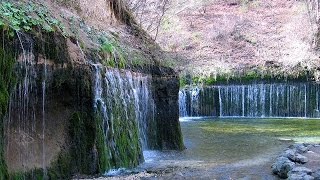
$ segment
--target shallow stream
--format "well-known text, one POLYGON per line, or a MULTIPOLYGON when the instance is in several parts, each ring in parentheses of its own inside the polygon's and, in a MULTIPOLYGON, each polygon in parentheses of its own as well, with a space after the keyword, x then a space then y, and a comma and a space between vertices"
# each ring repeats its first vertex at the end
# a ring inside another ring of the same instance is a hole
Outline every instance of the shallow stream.
POLYGON ((242 178, 249 179, 278 179, 272 175, 270 167, 276 157, 287 147, 291 144, 301 142, 320 143, 320 119, 290 118, 275 119, 251 118, 180 118, 186 150, 182 152, 170 151, 161 152, 157 151, 144 151, 145 162, 141 167, 149 172, 158 174, 158 177, 166 179, 175 178, 179 179, 190 178, 210 179, 214 178, 219 179, 238 179, 242 178))

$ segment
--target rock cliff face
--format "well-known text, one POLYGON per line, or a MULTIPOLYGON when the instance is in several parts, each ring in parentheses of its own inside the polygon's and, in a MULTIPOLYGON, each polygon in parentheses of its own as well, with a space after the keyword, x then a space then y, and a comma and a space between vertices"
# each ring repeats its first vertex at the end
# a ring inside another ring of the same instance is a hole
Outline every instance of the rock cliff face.
POLYGON ((17 178, 38 179, 36 178, 65 179, 74 174, 100 174, 111 168, 126 167, 134 167, 143 161, 142 149, 183 149, 183 145, 178 116, 178 100, 179 82, 178 77, 173 70, 161 65, 161 52, 145 33, 134 25, 134 21, 129 14, 118 1, 98 1, 92 4, 99 4, 111 8, 101 9, 95 11, 84 5, 85 1, 77 2, 70 1, 72 8, 63 8, 69 5, 62 2, 53 3, 45 0, 43 7, 63 24, 68 27, 64 30, 46 31, 41 29, 40 25, 32 26, 32 30, 27 32, 23 30, 11 30, 11 25, 9 21, 7 26, 0 26, 3 32, 0 36, 3 43, 0 53, 1 75, 0 79, 5 83, 0 86, 1 113, 0 160, 0 179, 17 178), (58 17, 53 15, 60 11, 64 16, 58 17), (108 28, 103 32, 99 27, 108 28), (66 22, 72 17, 72 23, 66 22), (98 20, 93 17, 103 16, 98 20))
POLYGON ((173 71, 171 69, 168 76, 162 78, 162 74, 157 74, 153 76, 153 86, 155 94, 155 103, 157 107, 157 113, 156 117, 158 128, 159 134, 158 132, 157 143, 161 149, 170 149, 183 148, 183 141, 180 134, 181 130, 180 128, 179 121, 175 121, 175 119, 179 119, 179 108, 177 103, 178 99, 179 85, 178 76, 174 75, 173 71))

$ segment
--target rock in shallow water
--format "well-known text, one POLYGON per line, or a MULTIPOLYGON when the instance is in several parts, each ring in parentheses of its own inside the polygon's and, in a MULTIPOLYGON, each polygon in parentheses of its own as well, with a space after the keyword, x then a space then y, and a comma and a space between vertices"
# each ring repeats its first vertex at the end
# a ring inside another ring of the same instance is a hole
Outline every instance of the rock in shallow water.
POLYGON ((295 162, 302 163, 300 164, 304 164, 308 162, 308 158, 300 154, 297 154, 295 158, 295 162))
POLYGON ((288 158, 293 161, 295 160, 296 152, 296 150, 294 149, 289 149, 285 151, 284 156, 288 158))
POLYGON ((312 180, 315 178, 311 176, 312 172, 312 170, 305 167, 294 167, 288 174, 288 179, 291 180, 312 180))
POLYGON ((320 169, 316 170, 312 175, 313 176, 315 180, 320 180, 320 169))
POLYGON ((309 145, 306 146, 302 144, 300 146, 299 144, 296 148, 298 153, 306 153, 309 149, 309 145))
POLYGON ((279 177, 283 178, 287 178, 288 176, 288 172, 292 170, 295 165, 295 163, 291 161, 286 157, 280 156, 282 157, 277 158, 277 161, 272 165, 272 169, 273 173, 278 175, 279 177))
MULTIPOLYGON (((284 156, 290 159, 291 161, 299 163, 304 164, 308 162, 308 158, 296 152, 300 150, 293 149, 289 149, 285 151, 284 156)), ((304 148, 303 150, 305 150, 304 148)))
POLYGON ((311 176, 306 174, 291 174, 290 176, 289 174, 288 180, 314 180, 314 177, 311 176))
POLYGON ((301 173, 299 174, 304 173, 310 175, 312 174, 312 170, 305 167, 295 167, 288 173, 293 174, 298 174, 301 173))

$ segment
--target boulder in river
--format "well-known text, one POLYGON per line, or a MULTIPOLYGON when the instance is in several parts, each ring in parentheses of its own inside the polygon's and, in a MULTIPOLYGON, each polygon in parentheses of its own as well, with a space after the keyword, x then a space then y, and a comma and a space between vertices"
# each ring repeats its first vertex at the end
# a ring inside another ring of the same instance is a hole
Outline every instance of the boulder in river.
POLYGON ((279 177, 283 178, 287 178, 288 176, 288 172, 292 170, 295 165, 295 163, 291 161, 286 157, 280 156, 282 157, 277 158, 277 161, 272 165, 272 169, 273 173, 278 175, 279 177))

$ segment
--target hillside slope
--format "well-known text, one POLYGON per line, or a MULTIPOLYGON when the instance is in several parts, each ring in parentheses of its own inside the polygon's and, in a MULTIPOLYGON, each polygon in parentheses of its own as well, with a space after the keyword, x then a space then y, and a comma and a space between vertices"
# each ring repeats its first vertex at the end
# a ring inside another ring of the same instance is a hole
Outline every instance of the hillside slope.
POLYGON ((317 77, 316 67, 319 65, 319 59, 317 53, 314 49, 316 43, 317 26, 313 17, 318 11, 312 11, 310 5, 303 1, 292 1, 270 0, 265 1, 231 0, 224 1, 218 0, 205 0, 201 1, 189 0, 173 0, 170 5, 161 25, 157 39, 159 43, 167 52, 172 53, 175 60, 176 70, 183 74, 189 74, 197 76, 214 76, 217 74, 245 74, 249 71, 255 71, 262 74, 268 74, 285 76, 299 76, 307 70, 312 71, 313 75, 317 77))

